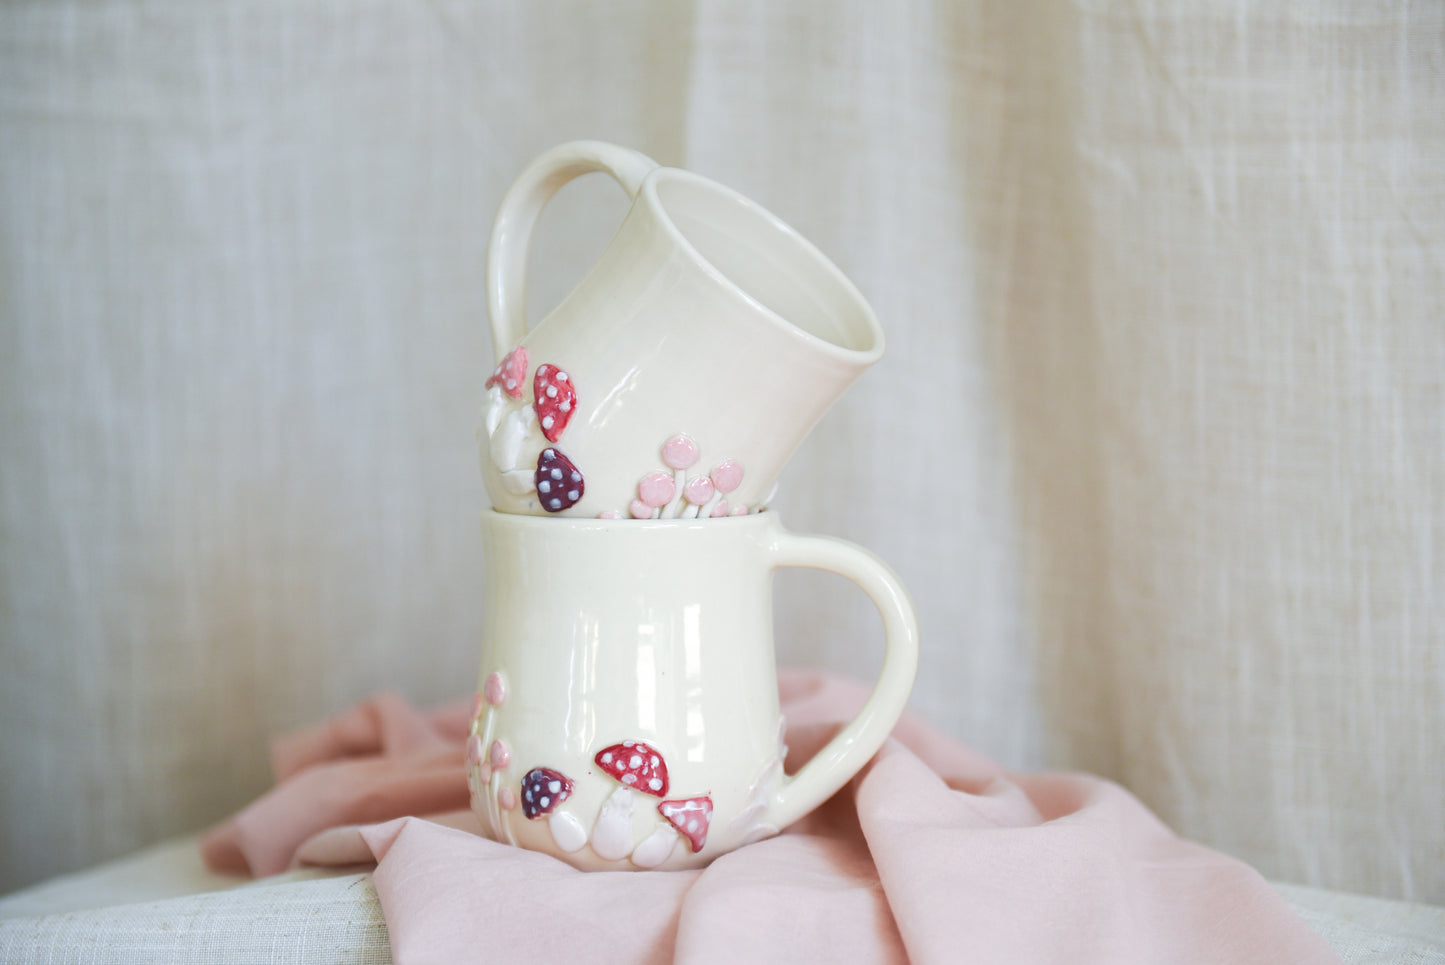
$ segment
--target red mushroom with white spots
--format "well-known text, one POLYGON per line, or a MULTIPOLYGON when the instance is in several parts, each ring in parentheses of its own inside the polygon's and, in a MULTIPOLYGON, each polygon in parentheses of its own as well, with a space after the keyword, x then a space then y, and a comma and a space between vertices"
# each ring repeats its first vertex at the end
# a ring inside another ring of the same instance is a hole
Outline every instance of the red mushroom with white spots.
POLYGON ((632 822, 634 791, 661 798, 666 795, 669 784, 667 766, 663 756, 657 749, 642 741, 628 740, 603 748, 593 758, 599 767, 621 785, 605 802, 592 832, 591 843, 594 852, 606 860, 621 859, 633 851, 632 822))
POLYGON ((647 743, 640 741, 627 740, 607 747, 597 753, 594 759, 603 770, 626 787, 632 788, 660 798, 667 793, 668 785, 667 765, 660 752, 647 743))
POLYGON ((575 387, 568 373, 549 363, 538 366, 534 376, 534 407, 541 430, 549 442, 557 442, 574 413, 577 399, 575 387))

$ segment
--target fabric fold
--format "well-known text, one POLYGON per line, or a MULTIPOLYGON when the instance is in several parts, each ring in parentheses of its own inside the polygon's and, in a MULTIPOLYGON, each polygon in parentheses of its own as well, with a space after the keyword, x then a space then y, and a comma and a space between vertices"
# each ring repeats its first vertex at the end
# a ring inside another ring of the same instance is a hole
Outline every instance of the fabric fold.
MULTIPOLYGON (((486 840, 468 811, 462 764, 463 704, 426 716, 388 695, 285 743, 278 787, 208 836, 203 848, 211 862, 241 857, 257 873, 297 861, 338 865, 372 861, 396 962, 416 963, 523 957, 545 946, 550 960, 574 962, 757 961, 941 962, 1326 963, 1337 959, 1254 870, 1234 859, 1177 836, 1124 788, 1089 774, 1014 774, 907 715, 875 758, 837 795, 779 836, 724 855, 701 871, 583 873, 558 860, 486 840)), ((818 673, 784 672, 779 692, 789 725, 789 772, 794 771, 853 715, 868 692, 862 685, 818 673)))

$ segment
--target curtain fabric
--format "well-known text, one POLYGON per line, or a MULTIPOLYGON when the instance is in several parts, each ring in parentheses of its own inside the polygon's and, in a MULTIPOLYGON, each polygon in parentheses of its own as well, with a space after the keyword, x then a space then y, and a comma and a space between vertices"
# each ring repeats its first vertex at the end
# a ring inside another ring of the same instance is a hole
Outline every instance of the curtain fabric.
MULTIPOLYGON (((926 639, 914 711, 1012 768, 1075 767, 1121 781, 1175 829, 1287 881, 1445 903, 1445 596, 1438 561, 1445 553, 1445 9, 1422 4, 1054 3, 532 3, 111 0, 0 5, 0 767, 0 889, 92 862, 229 814, 267 784, 266 737, 390 687, 424 704, 471 691, 477 667, 480 485, 473 434, 490 357, 482 270, 491 215, 508 183, 535 153, 577 136, 609 139, 730 184, 790 221, 855 279, 883 322, 889 350, 822 422, 789 466, 774 506, 792 529, 836 534, 870 547, 895 567, 916 598, 926 639)), ((867 677, 878 665, 878 619, 842 580, 784 573, 777 586, 780 659, 867 677)), ((611 184, 587 179, 565 189, 542 217, 529 280, 533 319, 564 293, 608 239, 626 203, 611 184)))

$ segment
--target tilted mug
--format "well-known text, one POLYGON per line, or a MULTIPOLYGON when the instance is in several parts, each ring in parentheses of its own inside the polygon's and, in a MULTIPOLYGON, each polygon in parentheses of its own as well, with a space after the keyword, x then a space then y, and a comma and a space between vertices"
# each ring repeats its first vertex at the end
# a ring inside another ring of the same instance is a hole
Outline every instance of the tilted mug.
POLYGON ((908 594, 890 569, 868 551, 836 538, 789 533, 773 511, 713 520, 552 519, 487 511, 481 525, 487 566, 480 689, 468 744, 467 770, 473 808, 493 839, 553 855, 587 871, 697 867, 738 846, 773 835, 833 795, 872 757, 901 715, 916 675, 919 630, 908 594), (882 614, 885 655, 875 687, 858 715, 793 776, 786 776, 772 632, 772 574, 779 567, 809 567, 838 573, 861 587, 882 614))
POLYGON ((507 191, 495 220, 488 254, 487 285, 496 369, 488 380, 480 434, 483 478, 493 506, 503 512, 561 516, 708 517, 745 513, 765 503, 786 460, 835 399, 883 353, 884 341, 877 319, 857 289, 824 255, 778 218, 731 189, 687 171, 661 167, 643 154, 603 142, 581 141, 562 145, 538 157, 507 191), (627 190, 633 204, 604 252, 571 292, 528 331, 523 293, 531 234, 542 208, 565 183, 588 172, 606 172, 627 190))

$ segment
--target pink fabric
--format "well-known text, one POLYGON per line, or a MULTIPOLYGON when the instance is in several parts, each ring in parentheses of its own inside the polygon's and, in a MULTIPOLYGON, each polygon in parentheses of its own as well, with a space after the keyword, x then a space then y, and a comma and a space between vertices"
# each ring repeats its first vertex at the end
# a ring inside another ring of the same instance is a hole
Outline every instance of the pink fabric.
MULTIPOLYGON (((462 704, 425 717, 394 698, 383 698, 277 746, 279 786, 205 839, 207 859, 238 859, 260 874, 294 861, 337 865, 376 860, 375 882, 389 927, 394 958, 401 963, 534 959, 565 962, 680 961, 1278 963, 1335 962, 1335 958, 1257 873, 1242 863, 1175 836, 1122 787, 1082 774, 1014 775, 907 716, 871 764, 839 795, 782 835, 723 856, 703 871, 583 873, 553 859, 486 840, 466 810, 462 742, 468 711, 462 704)), ((788 672, 781 683, 792 772, 830 737, 867 696, 862 687, 824 675, 788 672)))

